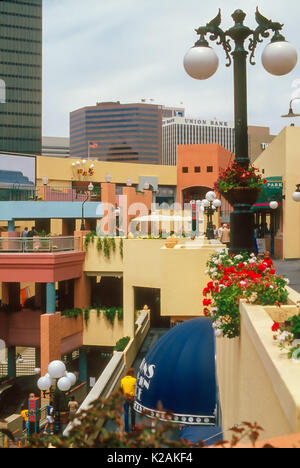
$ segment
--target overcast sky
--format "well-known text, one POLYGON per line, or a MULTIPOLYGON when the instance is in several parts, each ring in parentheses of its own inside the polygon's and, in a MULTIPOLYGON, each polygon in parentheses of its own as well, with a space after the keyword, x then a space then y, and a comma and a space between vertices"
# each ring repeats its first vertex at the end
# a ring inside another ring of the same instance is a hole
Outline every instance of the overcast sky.
MULTIPOLYGON (((256 28, 255 15, 256 5, 264 16, 284 24, 283 35, 298 49, 299 61, 295 69, 285 77, 275 77, 267 73, 262 66, 260 57, 264 47, 269 41, 259 44, 256 53, 256 66, 248 66, 248 124, 269 126, 274 134, 291 123, 291 119, 281 119, 280 114, 287 113, 291 97, 300 96, 300 0, 212 0, 208 2, 200 0, 44 0, 43 20, 43 136, 69 136, 69 113, 75 109, 102 101, 139 102, 143 99, 155 99, 154 103, 170 106, 180 106, 183 101, 187 116, 233 120, 233 68, 227 68, 222 47, 211 43, 220 59, 219 69, 213 77, 204 81, 193 80, 185 72, 182 64, 184 54, 198 40, 194 29, 207 23, 217 15, 218 8, 222 8, 222 26, 224 30, 234 25, 231 15, 236 8, 242 8, 247 14, 245 25, 256 28)), ((293 103, 294 112, 300 112, 300 100, 293 103)), ((300 125, 300 118, 295 120, 296 125, 300 125)))

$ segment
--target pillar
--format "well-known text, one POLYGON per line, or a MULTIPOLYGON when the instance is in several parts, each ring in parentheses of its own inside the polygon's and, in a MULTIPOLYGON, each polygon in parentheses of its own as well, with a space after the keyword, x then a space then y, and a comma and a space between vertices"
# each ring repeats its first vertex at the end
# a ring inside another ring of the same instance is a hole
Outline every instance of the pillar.
POLYGON ((79 378, 80 382, 88 382, 88 372, 87 357, 87 353, 86 349, 82 348, 79 351, 79 378))
POLYGON ((47 283, 46 286, 46 313, 49 314, 55 314, 56 310, 56 294, 55 283, 47 283))
POLYGON ((8 232, 14 232, 15 230, 15 222, 14 220, 10 220, 9 222, 8 220, 8 232))
POLYGON ((41 338, 40 357, 41 365, 41 375, 46 375, 49 363, 54 360, 61 360, 61 346, 60 325, 61 315, 62 314, 58 313, 46 314, 42 314, 40 317, 40 322, 41 330, 40 334, 41 338))
POLYGON ((14 346, 12 346, 8 348, 8 377, 11 378, 15 378, 16 376, 16 347, 14 346))
POLYGON ((91 280, 83 271, 81 278, 77 279, 75 279, 74 284, 74 307, 77 308, 83 309, 83 308, 91 306, 91 298, 92 294, 91 285, 91 280))

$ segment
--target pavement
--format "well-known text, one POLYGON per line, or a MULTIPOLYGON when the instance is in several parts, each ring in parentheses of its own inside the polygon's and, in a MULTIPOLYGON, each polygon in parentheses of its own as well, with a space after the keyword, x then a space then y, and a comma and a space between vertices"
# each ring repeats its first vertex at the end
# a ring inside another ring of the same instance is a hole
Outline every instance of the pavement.
POLYGON ((276 269, 277 274, 281 275, 288 278, 290 281, 289 287, 290 287, 300 293, 300 260, 275 260, 274 262, 276 269))

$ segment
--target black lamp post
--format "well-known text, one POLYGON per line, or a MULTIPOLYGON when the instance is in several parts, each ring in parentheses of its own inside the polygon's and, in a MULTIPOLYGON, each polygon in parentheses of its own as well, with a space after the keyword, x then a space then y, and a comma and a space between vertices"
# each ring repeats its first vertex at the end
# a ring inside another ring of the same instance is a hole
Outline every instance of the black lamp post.
POLYGON ((207 227, 206 232, 205 234, 207 239, 210 240, 214 239, 213 217, 214 214, 217 209, 221 207, 221 201, 216 198, 216 194, 212 191, 209 191, 206 195, 204 201, 203 199, 201 203, 205 213, 207 217, 207 227))
MULTIPOLYGON (((205 38, 207 34, 212 41, 218 40, 217 44, 223 46, 229 66, 234 62, 234 97, 235 129, 235 162, 246 169, 249 165, 247 107, 247 72, 246 67, 248 54, 250 53, 250 64, 255 65, 254 56, 257 45, 265 38, 270 37, 270 32, 274 33, 270 43, 265 48, 262 55, 262 62, 265 69, 273 75, 283 75, 289 73, 297 63, 297 53, 294 47, 287 42, 280 32, 283 25, 267 19, 257 9, 255 17, 258 25, 254 31, 243 24, 246 16, 242 10, 238 9, 232 15, 235 25, 226 31, 220 29, 221 19, 221 13, 220 9, 217 16, 203 27, 199 27, 196 31, 200 38, 184 57, 184 66, 187 73, 195 79, 203 80, 208 78, 214 74, 218 67, 219 59, 205 38), (249 38, 248 50, 245 49, 245 42, 249 38), (234 43, 236 49, 232 50, 231 39, 234 43)), ((231 230, 231 252, 238 253, 243 250, 254 251, 254 215, 251 211, 251 203, 241 201, 234 204, 234 210, 231 214, 230 220, 231 230)))
POLYGON ((86 202, 87 202, 90 197, 90 192, 93 191, 94 187, 92 183, 90 183, 88 187, 88 192, 85 199, 82 204, 82 213, 81 222, 81 226, 80 230, 83 231, 85 231, 85 227, 84 210, 84 206, 86 202))

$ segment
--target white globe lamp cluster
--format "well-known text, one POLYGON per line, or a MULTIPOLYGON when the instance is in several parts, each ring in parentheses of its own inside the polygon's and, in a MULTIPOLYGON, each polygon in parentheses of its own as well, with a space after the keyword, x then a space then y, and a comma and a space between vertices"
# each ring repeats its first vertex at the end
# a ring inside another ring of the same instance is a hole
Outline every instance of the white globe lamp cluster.
POLYGON ((65 364, 61 361, 55 360, 50 363, 48 367, 48 373, 40 378, 37 383, 38 389, 45 392, 51 389, 52 384, 57 380, 57 388, 64 392, 68 391, 75 384, 77 379, 75 374, 66 371, 65 364))
MULTIPOLYGON (((285 75, 291 72, 294 68, 298 58, 296 48, 288 42, 283 40, 281 41, 272 42, 265 46, 261 59, 263 66, 270 74, 277 76, 285 75)), ((185 55, 183 63, 186 73, 195 79, 202 80, 210 78, 217 71, 219 64, 219 60, 217 55, 211 47, 203 45, 196 45, 189 49, 185 55)))
POLYGON ((213 209, 217 209, 221 207, 221 202, 218 198, 217 200, 217 196, 214 191, 209 191, 205 196, 205 200, 204 198, 201 202, 201 207, 204 212, 205 207, 206 208, 212 207, 213 209))
POLYGON ((292 197, 295 202, 300 202, 300 184, 297 184, 297 188, 295 192, 293 193, 292 197))

